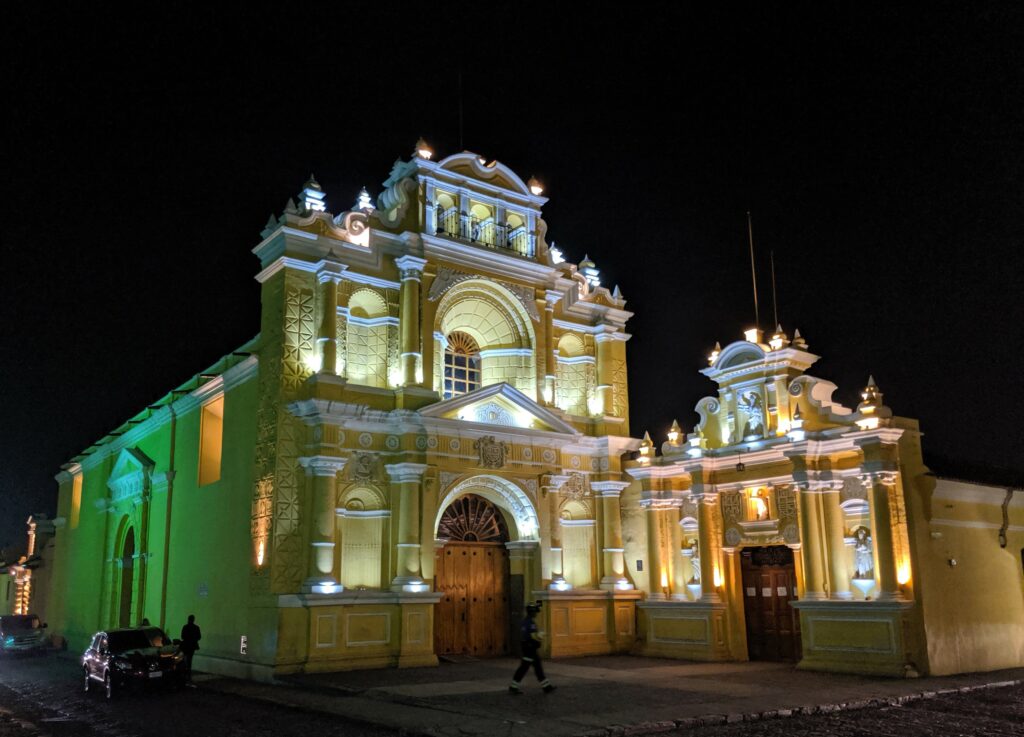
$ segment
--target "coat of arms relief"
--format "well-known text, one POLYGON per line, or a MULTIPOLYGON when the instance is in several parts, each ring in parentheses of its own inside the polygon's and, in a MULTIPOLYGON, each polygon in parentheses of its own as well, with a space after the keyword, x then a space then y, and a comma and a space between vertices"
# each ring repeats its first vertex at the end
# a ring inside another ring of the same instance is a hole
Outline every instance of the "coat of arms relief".
POLYGON ((510 452, 511 448, 510 444, 505 442, 496 440, 494 436, 485 436, 474 442, 474 448, 479 452, 479 465, 485 468, 502 468, 506 463, 506 456, 510 452))

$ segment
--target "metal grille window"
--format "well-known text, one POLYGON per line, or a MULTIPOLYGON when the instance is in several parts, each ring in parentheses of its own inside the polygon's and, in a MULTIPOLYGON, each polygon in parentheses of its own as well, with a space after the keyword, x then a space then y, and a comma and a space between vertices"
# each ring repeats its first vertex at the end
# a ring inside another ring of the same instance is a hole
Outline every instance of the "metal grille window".
POLYGON ((465 394, 480 387, 480 363, 479 348, 475 340, 470 336, 461 332, 453 332, 447 337, 448 343, 444 356, 444 398, 447 399, 465 394))

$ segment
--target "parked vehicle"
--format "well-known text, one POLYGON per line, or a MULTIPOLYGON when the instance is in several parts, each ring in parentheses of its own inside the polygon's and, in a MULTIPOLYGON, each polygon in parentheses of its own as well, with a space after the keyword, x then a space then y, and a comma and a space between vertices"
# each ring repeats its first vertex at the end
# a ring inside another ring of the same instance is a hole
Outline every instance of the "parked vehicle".
POLYGON ((131 685, 142 686, 155 682, 166 687, 177 687, 183 685, 185 678, 185 659, 178 647, 159 627, 145 627, 117 629, 96 633, 82 658, 84 689, 87 693, 94 682, 102 684, 105 697, 110 700, 121 690, 131 685))
POLYGON ((0 652, 5 653, 39 652, 46 647, 45 631, 47 624, 41 623, 38 616, 34 614, 26 615, 8 615, 0 616, 0 652))

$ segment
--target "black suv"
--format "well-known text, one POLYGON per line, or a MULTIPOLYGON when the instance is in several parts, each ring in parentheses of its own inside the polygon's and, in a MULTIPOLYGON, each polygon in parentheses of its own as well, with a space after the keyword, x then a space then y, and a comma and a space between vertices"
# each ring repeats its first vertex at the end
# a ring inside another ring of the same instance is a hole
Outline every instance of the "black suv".
POLYGON ((159 627, 143 627, 111 630, 95 634, 89 647, 82 656, 84 691, 89 692, 93 681, 103 684, 106 699, 110 699, 123 688, 133 684, 140 685, 154 682, 173 687, 181 686, 185 679, 185 660, 176 642, 172 642, 159 627))

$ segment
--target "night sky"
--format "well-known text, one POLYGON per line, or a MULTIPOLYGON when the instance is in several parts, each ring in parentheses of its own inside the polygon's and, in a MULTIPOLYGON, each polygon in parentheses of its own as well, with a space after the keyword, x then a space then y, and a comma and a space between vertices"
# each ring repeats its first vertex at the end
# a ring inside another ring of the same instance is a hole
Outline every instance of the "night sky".
POLYGON ((348 2, 337 17, 297 3, 265 16, 210 8, 141 19, 92 4, 79 16, 20 6, 4 11, 2 203, 0 542, 23 543, 24 518, 35 511, 54 513, 59 465, 172 389, 257 334, 259 327, 258 261, 250 252, 264 224, 315 171, 333 213, 349 209, 363 184, 376 196, 396 157, 407 157, 421 135, 443 156, 467 148, 545 182, 549 235, 574 263, 589 252, 608 286, 619 284, 634 316, 628 346, 633 434, 649 429, 659 444, 674 417, 689 431, 697 419, 692 407, 714 388, 699 372, 714 341, 733 342, 753 320, 745 212, 753 212, 764 328, 772 327, 768 253, 775 250, 779 318, 790 335, 797 326, 821 360, 811 371, 840 385, 835 397, 850 406, 871 372, 896 414, 920 418, 926 451, 950 467, 1024 471, 1024 296, 1024 14, 1019 3, 867 10, 860 3, 811 5, 799 12, 780 2, 730 16, 690 17, 669 4, 509 4, 493 12, 455 3, 394 9, 348 2), (463 141, 459 144, 459 68, 463 70, 463 141))

